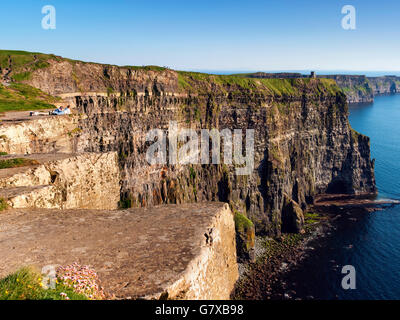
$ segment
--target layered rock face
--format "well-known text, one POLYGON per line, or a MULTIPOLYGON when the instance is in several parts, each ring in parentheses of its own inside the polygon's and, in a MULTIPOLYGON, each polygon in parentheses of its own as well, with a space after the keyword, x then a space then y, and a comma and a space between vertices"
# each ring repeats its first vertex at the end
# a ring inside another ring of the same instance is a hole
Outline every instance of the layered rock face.
POLYGON ((325 75, 319 77, 330 78, 336 81, 340 88, 342 88, 346 95, 349 103, 369 103, 374 101, 374 97, 378 95, 394 94, 400 92, 400 77, 393 76, 371 77, 362 76, 356 75, 325 75))
MULTIPOLYGON (((332 80, 316 79, 250 79, 175 72, 171 70, 152 68, 126 68, 68 61, 50 61, 50 67, 34 71, 28 83, 48 93, 65 97, 75 107, 79 116, 73 151, 100 152, 117 151, 119 156, 119 165, 122 171, 121 204, 134 207, 155 205, 165 203, 180 203, 207 200, 229 202, 232 208, 246 214, 255 224, 256 232, 278 235, 282 232, 283 225, 287 225, 282 216, 282 210, 287 199, 294 202, 303 210, 316 194, 328 192, 357 194, 375 192, 373 164, 370 159, 369 139, 352 131, 349 125, 346 98, 332 80), (250 175, 236 176, 235 166, 230 164, 200 165, 149 165, 144 156, 150 143, 145 141, 145 134, 152 129, 167 129, 171 120, 176 121, 179 128, 237 129, 254 129, 254 169, 250 175)), ((287 217, 288 221, 297 221, 292 217, 287 217)))
POLYGON ((0 150, 9 154, 21 154, 44 153, 70 153, 77 148, 74 137, 79 133, 78 123, 79 117, 72 117, 53 117, 41 118, 30 121, 23 121, 15 123, 3 123, 0 127, 0 150))
MULTIPOLYGON (((374 101, 374 97, 380 95, 395 94, 400 92, 400 77, 391 75, 376 77, 368 77, 364 75, 349 75, 337 74, 335 75, 317 75, 318 78, 333 79, 343 91, 345 94, 349 103, 370 103, 374 101)), ((282 79, 301 78, 309 78, 309 75, 306 75, 298 73, 273 73, 255 72, 257 73, 243 74, 238 74, 238 76, 245 77, 265 79, 269 79, 278 78, 282 79)))
POLYGON ((371 86, 374 93, 374 95, 394 94, 400 92, 400 77, 394 76, 386 76, 382 77, 368 77, 368 81, 370 82, 370 86, 371 86))
POLYGON ((120 174, 117 154, 115 152, 105 153, 59 154, 37 154, 30 156, 19 155, 21 157, 34 159, 37 165, 0 170, 0 197, 6 199, 10 208, 41 208, 74 209, 78 208, 103 209, 117 209, 120 198, 120 174))
POLYGON ((349 103, 366 103, 373 102, 374 97, 375 93, 370 84, 367 77, 363 75, 322 75, 319 77, 329 78, 334 79, 337 83, 339 87, 343 90, 346 95, 347 99, 349 103))

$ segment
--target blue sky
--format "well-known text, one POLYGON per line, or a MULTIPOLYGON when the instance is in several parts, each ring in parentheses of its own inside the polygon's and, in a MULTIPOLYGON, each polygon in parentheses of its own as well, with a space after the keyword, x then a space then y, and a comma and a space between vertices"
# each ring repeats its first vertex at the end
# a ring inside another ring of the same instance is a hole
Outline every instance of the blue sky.
POLYGON ((81 60, 122 65, 159 65, 184 70, 326 70, 400 70, 400 1, 396 0, 272 0, 228 0, 200 1, 162 0, 119 0, 107 1, 15 0, 2 3, 0 26, 0 48, 45 52, 81 60), (348 3, 356 8, 357 30, 344 30, 341 26, 341 8, 348 3), (56 30, 45 30, 41 28, 42 6, 49 4, 56 8, 56 30))

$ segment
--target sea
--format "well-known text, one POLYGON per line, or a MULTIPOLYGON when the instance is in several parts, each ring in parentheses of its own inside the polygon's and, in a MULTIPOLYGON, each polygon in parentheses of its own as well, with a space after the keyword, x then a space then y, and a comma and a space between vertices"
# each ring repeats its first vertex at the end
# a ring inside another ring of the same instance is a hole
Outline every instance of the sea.
MULTIPOLYGON (((387 300, 400 299, 400 205, 386 207, 379 211, 359 214, 355 217, 344 213, 335 230, 331 230, 325 238, 315 240, 312 244, 306 258, 293 269, 284 280, 291 283, 290 288, 295 292, 294 297, 314 299, 363 300, 387 300), (349 271, 343 270, 344 266, 352 266, 354 288, 343 287, 342 282, 349 284, 349 271)), ((375 169, 376 181, 379 193, 378 199, 393 200, 400 200, 400 95, 376 96, 374 103, 349 105, 349 120, 352 127, 359 132, 370 137, 371 141, 371 155, 375 160, 375 169)))
MULTIPOLYGON (((382 210, 363 214, 356 217, 349 216, 342 218, 336 229, 331 231, 324 239, 314 241, 314 245, 307 256, 289 275, 285 280, 294 283, 288 286, 296 292, 294 296, 313 299, 366 300, 381 299, 385 300, 400 299, 400 205, 388 206, 382 210), (342 283, 348 272, 343 273, 343 266, 352 266, 354 271, 355 288, 344 288, 342 283)), ((377 96, 372 104, 349 104, 349 120, 352 127, 359 132, 370 137, 371 141, 371 157, 375 159, 375 172, 378 191, 378 199, 395 200, 400 201, 400 94, 394 95, 377 96)), ((400 76, 400 72, 391 72, 385 71, 367 72, 335 70, 336 71, 319 71, 318 74, 363 74, 369 76, 396 75, 400 76)), ((222 74, 240 73, 245 71, 218 72, 214 71, 209 73, 222 74)), ((307 75, 310 70, 293 70, 307 75)))

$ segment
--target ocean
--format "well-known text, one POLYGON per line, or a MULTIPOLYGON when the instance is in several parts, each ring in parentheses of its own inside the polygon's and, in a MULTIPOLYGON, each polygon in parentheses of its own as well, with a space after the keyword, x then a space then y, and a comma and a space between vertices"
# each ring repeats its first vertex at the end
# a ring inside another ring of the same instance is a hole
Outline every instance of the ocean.
MULTIPOLYGON (((286 280, 295 283, 293 287, 297 296, 321 299, 345 299, 354 300, 377 299, 400 299, 400 206, 396 205, 379 211, 353 216, 343 216, 336 230, 331 231, 327 238, 316 240, 312 245, 313 249, 302 262, 292 270, 286 280), (343 289, 341 283, 344 276, 341 272, 344 265, 353 265, 356 273, 356 289, 343 289)), ((376 181, 379 192, 378 198, 400 200, 400 95, 377 96, 374 103, 361 105, 349 105, 349 118, 351 126, 357 131, 370 137, 372 157, 376 159, 375 166, 376 181)))

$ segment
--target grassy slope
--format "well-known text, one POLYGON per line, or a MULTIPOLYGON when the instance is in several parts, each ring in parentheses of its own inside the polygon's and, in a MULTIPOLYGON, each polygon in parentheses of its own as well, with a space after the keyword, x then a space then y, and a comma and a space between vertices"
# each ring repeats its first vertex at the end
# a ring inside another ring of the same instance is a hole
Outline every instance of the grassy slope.
POLYGON ((35 110, 44 109, 55 108, 54 103, 59 100, 45 93, 40 90, 25 84, 19 83, 13 83, 7 86, 0 84, 0 112, 13 111, 18 111, 35 110))
POLYGON ((58 60, 62 58, 52 55, 22 51, 4 50, 0 50, 0 68, 9 68, 12 70, 11 77, 13 80, 18 81, 28 80, 32 72, 38 69, 48 67, 49 65, 48 61, 50 58, 58 60))
POLYGON ((49 67, 48 59, 54 59, 58 60, 62 58, 51 55, 21 51, 4 50, 0 50, 0 68, 13 70, 8 76, 13 81, 11 85, 7 86, 0 84, 0 112, 13 111, 20 111, 44 109, 54 108, 54 104, 57 100, 57 99, 39 90, 21 82, 30 79, 32 72, 38 69, 49 67))

